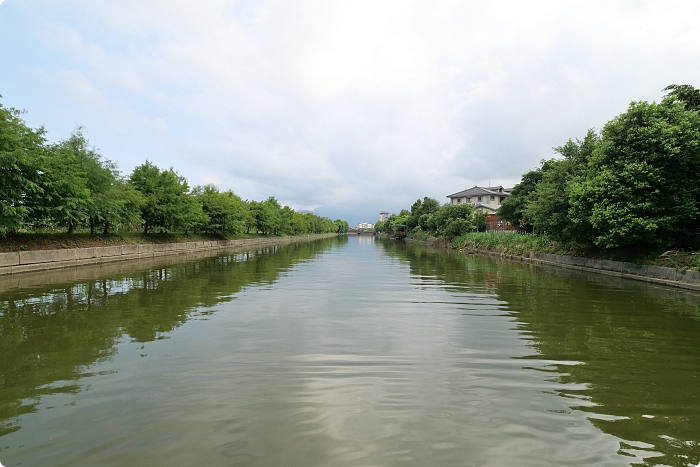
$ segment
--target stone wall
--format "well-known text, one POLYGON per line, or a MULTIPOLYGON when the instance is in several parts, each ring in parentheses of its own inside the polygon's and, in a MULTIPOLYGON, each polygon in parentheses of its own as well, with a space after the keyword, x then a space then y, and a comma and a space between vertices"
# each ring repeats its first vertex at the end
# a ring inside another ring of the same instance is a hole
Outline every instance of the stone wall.
POLYGON ((532 252, 525 256, 518 256, 489 251, 483 251, 478 254, 501 257, 516 261, 550 265, 588 272, 620 277, 700 291, 700 272, 692 270, 681 270, 665 267, 641 265, 637 266, 628 262, 605 260, 532 252))
POLYGON ((101 264, 111 262, 153 258, 162 256, 186 254, 207 251, 246 247, 253 247, 289 243, 297 241, 335 237, 337 234, 319 234, 315 235, 255 238, 230 240, 150 244, 139 244, 115 246, 53 250, 38 250, 0 253, 0 275, 7 275, 87 265, 101 264))

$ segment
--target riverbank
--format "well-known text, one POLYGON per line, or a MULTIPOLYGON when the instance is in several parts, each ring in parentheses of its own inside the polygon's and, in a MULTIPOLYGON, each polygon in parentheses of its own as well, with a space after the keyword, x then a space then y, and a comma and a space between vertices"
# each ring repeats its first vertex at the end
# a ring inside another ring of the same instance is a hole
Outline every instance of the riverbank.
POLYGON ((623 250, 602 252, 589 250, 573 245, 567 245, 550 239, 546 236, 529 234, 496 234, 488 232, 477 232, 457 237, 448 243, 448 247, 469 251, 493 251, 507 255, 526 256, 531 252, 562 255, 600 260, 608 260, 631 263, 636 265, 657 266, 679 269, 700 271, 700 252, 694 251, 680 251, 674 250, 653 254, 646 250, 623 250))
POLYGON ((23 273, 90 265, 112 262, 145 259, 162 256, 186 254, 196 252, 245 247, 253 247, 274 245, 299 241, 306 241, 334 237, 338 235, 334 233, 297 236, 273 237, 259 237, 229 240, 191 241, 151 243, 139 243, 91 247, 52 249, 40 249, 6 252, 0 253, 0 275, 11 275, 23 273))
POLYGON ((226 237, 218 235, 171 233, 150 233, 145 235, 140 232, 115 233, 105 235, 101 234, 93 235, 86 232, 77 232, 70 235, 63 233, 22 233, 14 235, 0 236, 0 253, 20 251, 47 250, 100 247, 129 245, 174 243, 208 241, 233 240, 238 239, 259 238, 259 235, 246 235, 242 237, 226 237))
POLYGON ((590 254, 585 256, 582 251, 560 245, 544 236, 512 234, 487 233, 470 233, 456 238, 451 241, 434 237, 416 238, 408 238, 409 241, 460 250, 468 253, 503 258, 515 261, 537 264, 555 266, 587 272, 591 272, 676 287, 700 291, 700 271, 697 266, 700 261, 700 257, 694 252, 667 252, 659 257, 637 258, 633 261, 621 261, 604 258, 597 258, 590 254))

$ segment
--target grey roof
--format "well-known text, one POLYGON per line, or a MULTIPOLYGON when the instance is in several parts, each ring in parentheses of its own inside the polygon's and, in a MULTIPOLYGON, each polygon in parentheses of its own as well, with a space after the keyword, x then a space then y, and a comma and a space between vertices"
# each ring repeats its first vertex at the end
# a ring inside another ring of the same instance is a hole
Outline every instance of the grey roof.
POLYGON ((509 195, 512 188, 505 188, 499 185, 500 186, 488 187, 480 187, 476 186, 447 196, 445 197, 452 198, 457 198, 474 196, 487 195, 498 195, 502 196, 505 195, 509 195))

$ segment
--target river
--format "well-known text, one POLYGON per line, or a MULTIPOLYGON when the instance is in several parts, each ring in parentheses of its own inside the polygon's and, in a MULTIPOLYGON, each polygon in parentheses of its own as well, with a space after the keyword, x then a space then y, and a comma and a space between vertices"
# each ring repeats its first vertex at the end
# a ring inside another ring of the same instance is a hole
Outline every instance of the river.
POLYGON ((5 467, 96 466, 615 466, 646 465, 695 466, 700 462, 700 296, 643 284, 483 258, 416 245, 352 236, 231 253, 161 266, 134 265, 132 269, 82 280, 60 271, 30 286, 0 289, 0 461, 5 467))

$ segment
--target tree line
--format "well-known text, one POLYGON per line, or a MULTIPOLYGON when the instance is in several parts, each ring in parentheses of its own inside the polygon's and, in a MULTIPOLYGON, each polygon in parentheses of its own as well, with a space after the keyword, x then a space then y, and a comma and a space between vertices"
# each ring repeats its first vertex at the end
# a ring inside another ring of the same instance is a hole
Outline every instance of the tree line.
POLYGON ((263 201, 244 200, 232 191, 221 191, 214 185, 190 187, 185 179, 172 168, 162 169, 147 161, 137 167, 127 177, 120 172, 116 163, 105 158, 89 143, 80 126, 67 139, 54 143, 47 142, 45 128, 33 129, 27 126, 20 110, 0 105, 0 234, 5 235, 25 231, 64 230, 70 235, 77 229, 89 229, 91 233, 140 230, 145 234, 152 232, 188 232, 232 236, 251 234, 276 235, 295 235, 317 233, 346 233, 349 223, 339 219, 334 221, 308 213, 298 213, 271 197, 263 201))
POLYGON ((387 220, 375 223, 375 230, 386 233, 393 233, 394 229, 406 229, 410 235, 428 235, 450 239, 470 232, 486 230, 486 214, 475 210, 471 204, 448 204, 440 205, 438 200, 425 196, 423 200, 419 199, 412 205, 410 210, 402 209, 398 215, 394 214, 390 215, 387 220))
POLYGON ((571 139, 562 146, 554 148, 561 157, 542 161, 539 167, 524 174, 498 211, 504 219, 526 231, 546 234, 555 240, 584 247, 605 250, 634 248, 652 250, 672 248, 699 248, 700 242, 700 91, 689 85, 671 85, 663 90, 668 92, 660 102, 632 102, 626 111, 605 124, 600 132, 589 130, 583 140, 571 139))

